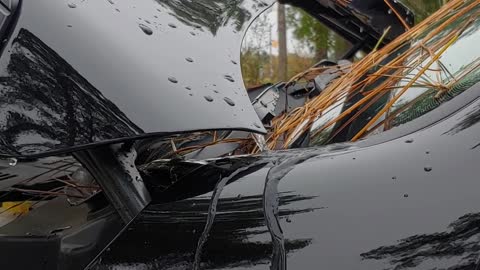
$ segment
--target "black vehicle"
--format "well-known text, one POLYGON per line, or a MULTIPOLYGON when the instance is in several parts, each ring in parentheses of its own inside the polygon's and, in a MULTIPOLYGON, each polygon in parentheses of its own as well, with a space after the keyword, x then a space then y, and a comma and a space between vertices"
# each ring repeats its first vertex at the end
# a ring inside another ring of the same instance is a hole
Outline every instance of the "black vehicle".
POLYGON ((243 36, 254 19, 274 2, 267 0, 162 0, 128 1, 1 0, 0 7, 2 43, 0 65, 0 269, 268 269, 478 269, 480 256, 480 202, 477 164, 480 157, 480 53, 476 46, 480 40, 480 1, 452 0, 430 18, 414 27, 413 13, 398 1, 323 0, 283 1, 306 11, 353 44, 351 48, 339 61, 322 61, 296 78, 312 78, 277 82, 247 91, 242 82, 239 52, 243 36), (371 52, 361 61, 351 64, 352 57, 359 51, 371 52))

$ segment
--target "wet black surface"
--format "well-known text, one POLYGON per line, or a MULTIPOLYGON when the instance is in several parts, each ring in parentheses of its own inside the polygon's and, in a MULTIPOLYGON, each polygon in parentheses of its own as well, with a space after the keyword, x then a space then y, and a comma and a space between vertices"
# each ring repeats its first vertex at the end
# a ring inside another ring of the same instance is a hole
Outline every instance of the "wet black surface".
POLYGON ((0 62, 0 136, 0 155, 30 156, 103 142, 145 136, 149 134, 163 135, 167 133, 212 129, 238 129, 264 132, 260 122, 251 106, 241 79, 240 67, 231 61, 238 63, 242 36, 251 20, 271 3, 266 1, 140 1, 136 4, 117 1, 80 1, 46 0, 41 3, 31 0, 24 0, 16 27, 7 43, 0 62))
MULTIPOLYGON (((462 131, 448 133, 479 109, 479 102, 469 95, 478 95, 478 88, 474 87, 443 105, 439 115, 436 110, 424 115, 431 118, 426 123, 422 117, 384 134, 379 141, 375 136, 355 144, 338 144, 324 147, 265 153, 250 157, 235 157, 206 161, 190 161, 176 160, 154 163, 139 168, 148 185, 154 185, 158 181, 159 186, 153 194, 154 203, 145 210, 95 262, 92 269, 193 269, 196 254, 199 269, 265 269, 272 265, 274 269, 391 269, 475 269, 480 253, 478 246, 478 214, 480 210, 480 201, 478 197, 478 161, 480 154, 472 145, 478 144, 479 124, 462 125, 462 131), (194 192, 195 185, 205 187, 194 192), (170 186, 160 186, 170 180, 170 186), (459 102, 465 102, 458 111, 459 102)), ((35 211, 14 223, 0 227, 3 233, 21 238, 2 246, 8 248, 1 253, 20 255, 19 248, 25 249, 24 241, 29 241, 29 251, 36 256, 22 264, 14 264, 19 269, 30 269, 44 259, 48 269, 85 265, 123 227, 117 216, 110 222, 103 223, 102 212, 111 214, 104 204, 90 203, 65 216, 58 209, 58 200, 46 200, 45 211, 56 214, 57 222, 44 223, 47 216, 38 214, 36 223, 45 225, 43 232, 34 233, 44 237, 54 231, 58 236, 37 241, 25 234, 35 228, 27 220, 36 218, 35 211), (85 229, 98 223, 100 234, 85 229), (78 232, 78 238, 68 238, 74 232, 78 232), (81 222, 72 222, 82 215, 81 222), (65 257, 56 260, 58 253, 65 257)), ((4 160, 2 172, 21 177, 27 163, 4 160)), ((7 180, 0 182, 5 189, 17 180, 7 180)), ((62 165, 49 160, 49 164, 62 165)), ((2 236, 3 241, 12 239, 2 236)))
MULTIPOLYGON (((96 259, 91 269, 336 269, 374 270, 379 269, 476 269, 480 253, 478 177, 480 152, 474 146, 479 144, 480 127, 477 123, 479 87, 474 87, 430 113, 398 128, 359 143, 266 153, 256 156, 203 161, 174 160, 140 165, 138 169, 153 197, 153 202, 131 225, 126 225, 100 192, 79 205, 71 205, 67 194, 38 194, 31 191, 62 191, 71 175, 80 168, 79 162, 68 156, 34 160, 0 159, 0 198, 6 215, 9 204, 30 201, 36 204, 18 216, 0 216, 0 269, 82 269, 126 227, 117 240, 96 259)), ((238 118, 230 117, 248 100, 241 85, 235 50, 224 49, 226 45, 240 44, 238 35, 267 3, 256 1, 142 1, 133 5, 118 1, 82 1, 66 3, 58 0, 26 1, 19 24, 0 62, 0 93, 5 98, 0 100, 1 154, 36 154, 55 149, 152 132, 187 130, 211 125, 211 115, 224 115, 216 128, 239 127, 260 130, 258 120, 252 120, 253 110, 238 118), (188 102, 192 104, 189 115, 170 116, 188 102), (195 92, 195 102, 189 102, 190 96, 184 90, 195 92), (168 71, 155 59, 169 64, 168 71), (198 63, 204 63, 201 69, 191 67, 198 63)))
POLYGON ((83 193, 73 193, 68 191, 72 184, 71 179, 81 169, 81 165, 71 157, 52 157, 28 162, 15 162, 0 160, 0 173, 12 176, 0 182, 0 269, 84 269, 112 240, 126 225, 100 191, 93 183, 86 187, 87 183, 80 184, 74 189, 83 193), (81 198, 76 195, 84 194, 81 198))
MULTIPOLYGON (((198 240, 201 236, 207 219, 208 209, 211 202, 209 198, 184 201, 170 205, 152 206, 145 211, 136 224, 129 227, 128 232, 117 240, 120 246, 127 245, 132 248, 112 248, 106 253, 114 255, 104 257, 101 262, 95 269, 107 269, 111 263, 120 264, 134 269, 147 263, 149 269, 171 269, 177 267, 181 269, 190 269, 193 265, 198 240), (142 252, 138 253, 138 247, 143 247, 142 252)), ((227 199, 220 202, 212 229, 209 235, 201 257, 201 269, 210 268, 241 266, 246 267, 253 264, 269 264, 271 251, 271 245, 266 241, 254 242, 248 241, 253 236, 266 233, 263 211, 263 196, 246 196, 227 199)), ((306 247, 310 244, 311 239, 286 239, 285 244, 286 253, 306 247)), ((312 198, 299 196, 292 193, 280 194, 280 206, 288 205, 303 200, 308 200, 312 198)), ((284 218, 311 211, 316 209, 281 211, 279 217, 284 218)))
POLYGON ((0 151, 5 154, 33 153, 37 151, 54 149, 60 145, 67 146, 91 143, 101 138, 132 136, 144 131, 130 121, 122 111, 113 103, 105 97, 70 65, 36 36, 26 29, 21 29, 12 44, 9 64, 1 79, 1 83, 3 95, 0 104, 3 108, 11 107, 12 111, 3 110, 2 115, 6 116, 4 127, 1 135, 3 139, 0 151), (19 140, 25 140, 20 149, 15 146, 19 140), (24 109, 24 111, 12 109, 17 106, 24 109), (34 140, 37 135, 42 140, 34 140))
MULTIPOLYGON (((477 195, 478 175, 477 163, 480 153, 470 147, 478 142, 479 125, 470 125, 460 132, 443 135, 478 108, 478 100, 456 112, 456 103, 442 105, 442 114, 456 113, 449 117, 436 120, 435 124, 420 130, 415 127, 424 120, 417 119, 403 128, 411 127, 415 132, 403 137, 404 131, 400 129, 395 140, 396 129, 389 131, 390 140, 384 141, 371 138, 357 144, 332 145, 327 147, 267 153, 256 161, 268 164, 224 186, 218 199, 211 229, 202 249, 200 269, 265 269, 272 265, 274 269, 446 269, 475 269, 480 253, 478 246, 479 235, 477 217, 480 210, 480 202, 477 195), (278 180, 272 181, 271 171, 277 171, 278 180), (275 204, 277 194, 279 198, 278 215, 275 204), (278 190, 267 188, 273 182, 278 190)), ((111 247, 93 269, 192 269, 199 240, 205 227, 213 192, 190 199, 152 206, 111 247)), ((466 97, 470 92, 466 92, 458 97, 466 97)), ((440 116, 433 111, 430 116, 440 116)))
POLYGON ((460 132, 473 126, 479 123, 480 121, 480 107, 475 107, 462 118, 453 128, 446 133, 447 134, 454 134, 460 132))
POLYGON ((383 246, 360 255, 366 260, 387 260, 391 266, 384 269, 392 269, 415 268, 427 260, 441 260, 447 258, 457 257, 458 262, 449 268, 448 262, 444 262, 443 269, 459 270, 462 269, 476 269, 478 262, 478 257, 480 250, 480 245, 478 241, 478 237, 480 233, 480 213, 471 213, 458 218, 448 226, 448 230, 429 234, 414 235, 404 239, 399 240, 398 244, 390 246, 383 246))

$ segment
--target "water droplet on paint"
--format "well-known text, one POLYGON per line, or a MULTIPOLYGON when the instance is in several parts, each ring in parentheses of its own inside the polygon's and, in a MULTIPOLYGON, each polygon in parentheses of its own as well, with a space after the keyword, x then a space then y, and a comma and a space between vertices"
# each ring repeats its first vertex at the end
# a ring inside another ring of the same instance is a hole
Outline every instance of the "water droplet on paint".
POLYGON ((152 35, 153 34, 153 30, 149 27, 143 24, 139 24, 140 29, 146 34, 148 35, 152 35))
POLYGON ((215 100, 210 96, 204 96, 205 100, 207 100, 208 102, 212 102, 215 100))
POLYGON ((231 106, 235 106, 235 102, 229 98, 228 97, 224 97, 224 101, 229 105, 231 106))
POLYGON ((18 162, 19 161, 15 158, 10 158, 9 161, 9 166, 16 166, 18 162))
POLYGON ((225 75, 224 78, 231 82, 235 82, 235 81, 232 76, 228 75, 225 75))

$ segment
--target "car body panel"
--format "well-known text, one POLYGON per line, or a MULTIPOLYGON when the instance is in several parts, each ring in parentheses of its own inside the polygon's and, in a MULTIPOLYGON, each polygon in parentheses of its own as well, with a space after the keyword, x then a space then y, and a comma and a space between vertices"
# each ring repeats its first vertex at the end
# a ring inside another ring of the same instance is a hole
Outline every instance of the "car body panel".
MULTIPOLYGON (((24 0, 16 12, 18 19, 3 47, 0 63, 0 131, 0 156, 41 157, 135 139, 208 130, 235 130, 262 133, 266 131, 251 105, 242 81, 240 62, 240 48, 245 31, 257 15, 273 4, 274 0, 238 0, 232 1, 212 0, 190 1, 151 0, 134 3, 115 1, 46 0, 41 3, 31 0, 24 0)), ((318 1, 314 7, 328 13, 318 17, 345 36, 353 35, 348 40, 370 47, 377 43, 381 33, 375 20, 361 21, 355 16, 364 12, 363 17, 382 18, 395 26, 394 37, 405 30, 397 18, 385 8, 374 12, 358 3, 348 7, 340 7, 338 3, 318 1), (369 35, 367 42, 360 37, 363 32, 369 35), (352 21, 341 19, 348 16, 352 21)), ((411 18, 404 5, 393 3, 400 13, 411 18)))
MULTIPOLYGON (((52 183, 66 192, 68 176, 81 169, 79 154, 43 157, 92 147, 101 152, 100 144, 203 129, 233 129, 264 132, 241 85, 237 54, 242 33, 257 13, 270 3, 250 1, 144 1, 133 4, 117 1, 93 1, 25 0, 17 26, 6 46, 0 62, 0 93, 8 97, 0 101, 1 114, 0 155, 31 158, 0 159, 0 214, 0 236, 0 269, 249 269, 388 269, 476 269, 480 253, 478 177, 480 152, 480 83, 430 112, 410 122, 359 142, 206 160, 158 160, 143 164, 135 163, 136 153, 127 156, 125 172, 146 184, 153 203, 130 225, 115 209, 115 202, 103 193, 95 193, 77 206, 71 203, 72 197, 69 193, 46 193, 39 200, 36 188, 49 192, 52 183), (28 205, 32 202, 38 206, 18 209, 19 216, 10 215, 10 205, 28 205), (246 101, 235 100, 235 107, 223 100, 227 92, 246 101), (76 168, 64 173, 63 162, 76 168)), ((109 173, 102 163, 96 163, 102 173, 109 173)), ((97 191, 108 186, 94 185, 97 191)))
MULTIPOLYGON (((480 254, 479 235, 480 200, 477 191, 479 169, 477 164, 480 157, 479 144, 480 84, 412 122, 360 142, 273 153, 260 156, 256 164, 267 165, 224 186, 213 213, 212 199, 215 192, 176 202, 152 205, 142 215, 111 247, 93 269, 192 269, 202 233, 208 236, 201 253, 201 269, 264 269, 270 265, 275 269, 287 269, 278 267, 278 254, 271 256, 279 242, 285 251, 286 266, 292 269, 433 269, 475 269, 480 254), (216 213, 210 231, 203 231, 209 214, 216 213), (279 200, 278 217, 269 220, 269 213, 275 213, 273 208, 278 195, 279 200), (269 192, 268 185, 276 181, 278 192, 269 192), (280 234, 274 230, 276 221, 280 226, 280 234), (463 103, 462 109, 458 110, 459 103, 463 103)), ((196 178, 200 183, 207 179, 196 178)))
POLYGON ((96 191, 83 199, 79 199, 78 195, 83 194, 75 192, 68 180, 72 180, 70 176, 83 167, 71 156, 45 158, 27 162, 9 163, 0 162, 0 269, 83 269, 100 253, 104 250, 127 225, 94 184, 84 187, 83 191, 95 189, 96 191))
POLYGON ((1 94, 0 109, 0 154, 15 156, 31 156, 51 153, 82 146, 156 134, 179 133, 198 130, 233 129, 264 132, 263 126, 251 106, 241 78, 239 54, 243 33, 256 15, 268 7, 269 1, 235 1, 227 3, 223 1, 156 1, 152 0, 129 3, 118 1, 78 1, 49 0, 41 1, 23 0, 18 22, 0 60, 1 94))

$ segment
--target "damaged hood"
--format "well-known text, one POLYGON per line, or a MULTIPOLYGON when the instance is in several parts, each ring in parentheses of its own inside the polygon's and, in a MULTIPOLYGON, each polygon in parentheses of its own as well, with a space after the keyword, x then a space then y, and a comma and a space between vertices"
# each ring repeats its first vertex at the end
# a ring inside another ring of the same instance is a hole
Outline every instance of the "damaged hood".
POLYGON ((202 130, 231 129, 264 133, 264 128, 251 105, 242 81, 240 65, 240 46, 245 31, 253 19, 274 1, 240 0, 229 1, 217 0, 190 1, 186 0, 105 1, 23 0, 11 12, 12 23, 2 26, 11 35, 4 45, 0 61, 0 156, 36 156, 69 151, 102 143, 110 143, 136 138, 202 130))

